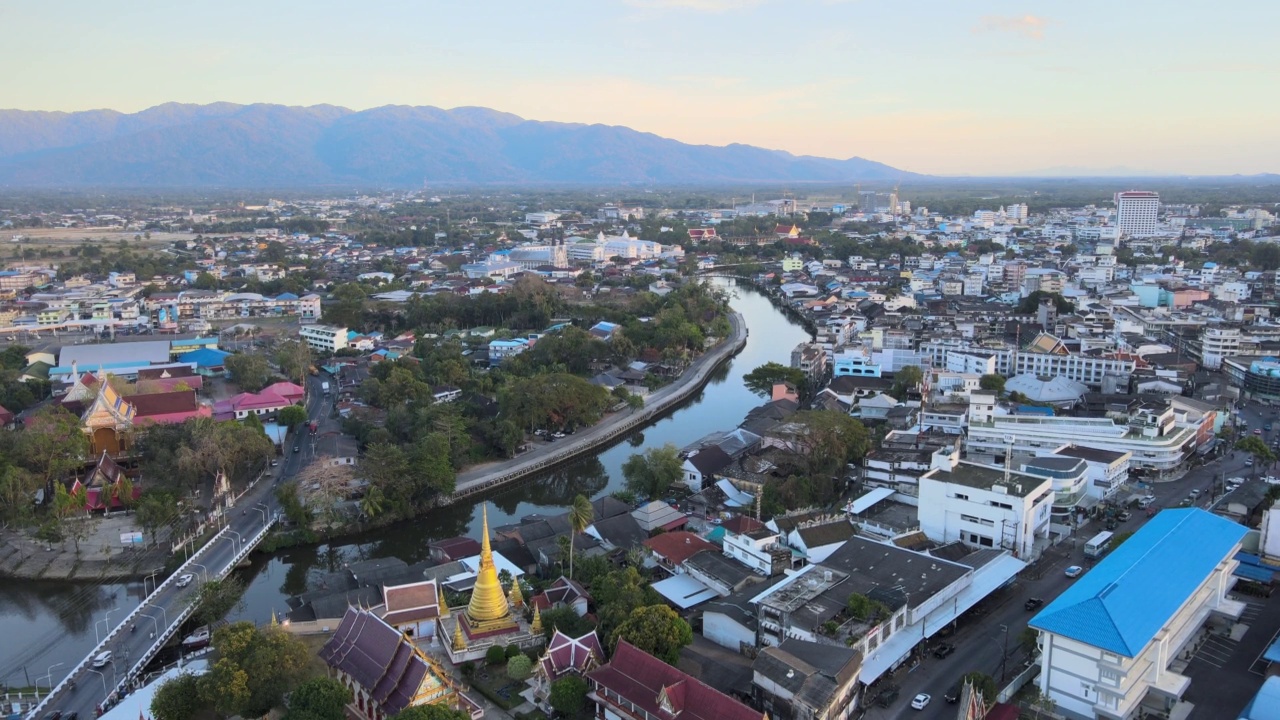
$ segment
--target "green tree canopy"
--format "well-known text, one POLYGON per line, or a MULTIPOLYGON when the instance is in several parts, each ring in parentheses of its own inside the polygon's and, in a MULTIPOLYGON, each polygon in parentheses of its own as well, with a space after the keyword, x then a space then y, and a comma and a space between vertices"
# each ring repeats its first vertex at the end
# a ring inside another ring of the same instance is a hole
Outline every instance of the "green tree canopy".
POLYGON ((470 715, 465 711, 438 704, 427 704, 408 707, 393 716, 392 720, 470 720, 470 715))
POLYGON ((307 422, 308 416, 306 409, 299 405, 290 405, 279 410, 277 414, 277 420, 280 425, 287 427, 292 428, 307 422))
POLYGON ((317 677, 302 683, 289 695, 288 710, 284 716, 284 720, 344 720, 346 716, 345 707, 353 698, 351 691, 339 681, 326 677, 317 677))
POLYGON ((292 381, 298 384, 304 384, 313 363, 313 354, 308 344, 296 339, 283 341, 278 347, 275 355, 277 364, 284 375, 292 381))
POLYGON ((206 704, 203 698, 200 677, 189 673, 182 673, 159 686, 149 707, 150 713, 155 720, 189 720, 205 715, 206 704))
POLYGON ((248 622, 237 622, 214 631, 212 645, 218 658, 205 675, 201 676, 201 697, 221 715, 239 715, 247 717, 261 717, 282 703, 284 694, 292 689, 305 675, 311 654, 305 645, 293 636, 277 627, 258 628, 248 622))
POLYGON ((891 395, 900 400, 904 399, 909 391, 921 384, 923 380, 923 371, 918 366, 910 365, 904 367, 893 374, 893 379, 894 383, 890 391, 891 395))
POLYGON ((753 392, 766 398, 771 397, 773 385, 780 383, 790 383, 800 395, 805 395, 807 391, 807 378, 802 370, 772 362, 768 362, 747 373, 743 378, 744 385, 753 392))
POLYGON ((693 641, 691 626, 670 607, 666 605, 651 605, 635 609, 624 622, 615 629, 611 637, 611 645, 615 645, 619 641, 624 639, 639 649, 672 665, 678 662, 680 649, 693 641))
POLYGON ((981 376, 979 384, 981 389, 999 394, 1003 393, 1005 387, 1006 379, 1002 376, 998 374, 985 374, 981 376))
POLYGON ((241 605, 244 588, 243 583, 235 576, 229 575, 222 579, 210 579, 201 585, 197 593, 192 600, 196 605, 194 616, 199 624, 206 625, 222 620, 227 614, 241 605))
POLYGON ((550 691, 549 700, 552 707, 556 712, 568 717, 575 717, 585 708, 586 698, 589 688, 587 682, 582 678, 576 675, 570 674, 552 683, 550 691))
POLYGON ((532 662, 529 657, 523 654, 518 654, 509 658, 507 662, 506 671, 508 677, 514 680, 524 680, 530 676, 532 669, 532 662))
POLYGON ((1240 439, 1235 445, 1236 449, 1241 450, 1250 454, 1261 464, 1268 464, 1274 462, 1276 458, 1274 453, 1261 438, 1255 435, 1249 435, 1240 439))
POLYGON ((647 449, 644 453, 632 454, 622 467, 627 489, 632 492, 656 498, 665 493, 669 487, 683 477, 683 462, 675 445, 669 443, 660 447, 647 449))
POLYGON ((270 378, 270 367, 265 357, 258 353, 252 352, 238 352, 227 356, 224 360, 224 366, 228 372, 231 380, 243 390, 249 392, 257 392, 267 385, 270 378))

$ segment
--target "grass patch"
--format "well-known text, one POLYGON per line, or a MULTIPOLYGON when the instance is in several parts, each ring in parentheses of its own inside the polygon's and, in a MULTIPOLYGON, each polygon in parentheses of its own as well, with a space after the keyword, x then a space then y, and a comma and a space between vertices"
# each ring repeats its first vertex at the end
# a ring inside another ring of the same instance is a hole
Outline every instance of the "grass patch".
POLYGON ((526 701, 519 694, 527 684, 523 681, 514 680, 508 677, 504 666, 500 665, 493 666, 481 666, 468 678, 471 686, 494 703, 506 710, 510 710, 526 701))

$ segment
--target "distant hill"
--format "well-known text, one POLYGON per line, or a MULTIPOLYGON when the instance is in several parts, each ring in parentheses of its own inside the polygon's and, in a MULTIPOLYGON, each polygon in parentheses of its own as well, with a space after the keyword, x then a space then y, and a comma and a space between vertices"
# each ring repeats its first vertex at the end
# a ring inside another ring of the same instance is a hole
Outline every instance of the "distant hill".
POLYGON ((304 187, 354 184, 409 187, 430 183, 686 183, 894 181, 922 176, 858 157, 842 160, 805 156, 737 144, 722 147, 688 144, 623 127, 532 121, 490 109, 387 106, 358 112, 329 105, 302 107, 221 103, 198 105, 170 103, 132 114, 101 110, 74 113, 0 110, 0 185, 27 187, 54 186, 149 187, 304 187))

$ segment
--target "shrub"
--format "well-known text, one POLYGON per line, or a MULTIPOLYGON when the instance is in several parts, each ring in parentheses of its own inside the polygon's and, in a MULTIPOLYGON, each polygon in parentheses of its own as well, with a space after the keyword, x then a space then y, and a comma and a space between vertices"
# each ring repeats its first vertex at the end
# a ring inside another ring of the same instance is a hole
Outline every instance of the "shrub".
POLYGON ((505 649, 505 657, 509 659, 521 654, 521 651, 518 645, 514 644, 508 644, 505 649))
POLYGON ((506 673, 509 678, 515 680, 523 680, 527 678, 531 675, 532 667, 532 661, 527 657, 522 654, 518 654, 508 660, 506 673))
POLYGON ((506 658, 505 648, 496 645, 490 647, 486 652, 485 658, 488 665, 496 665, 503 662, 506 658))

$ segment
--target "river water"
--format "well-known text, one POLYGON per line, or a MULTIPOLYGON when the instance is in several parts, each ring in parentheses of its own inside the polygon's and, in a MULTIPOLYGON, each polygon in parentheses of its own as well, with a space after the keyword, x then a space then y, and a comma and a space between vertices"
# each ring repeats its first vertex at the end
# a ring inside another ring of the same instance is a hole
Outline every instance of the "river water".
MULTIPOLYGON (((804 329, 791 322, 762 295, 719 279, 732 294, 731 306, 745 318, 750 335, 743 351, 719 368, 707 386, 686 404, 633 437, 529 481, 486 496, 491 525, 507 524, 531 513, 559 513, 579 493, 593 497, 622 488, 621 466, 632 453, 671 442, 679 448, 715 431, 735 428, 762 399, 745 388, 742 375, 769 361, 788 364, 792 347, 810 338, 804 329)), ((55 663, 65 663, 51 672, 54 683, 96 645, 94 622, 102 632, 105 614, 117 607, 126 612, 142 600, 143 583, 99 584, 2 580, 0 584, 0 685, 21 686, 43 680, 55 663)), ((306 591, 310 578, 340 569, 346 562, 394 556, 411 563, 426 559, 430 541, 460 535, 478 536, 481 517, 477 499, 435 510, 415 520, 322 545, 254 556, 252 566, 240 572, 248 586, 243 603, 230 618, 266 622, 273 612, 283 616, 287 597, 306 591)), ((109 614, 116 619, 124 613, 117 611, 109 614)))

